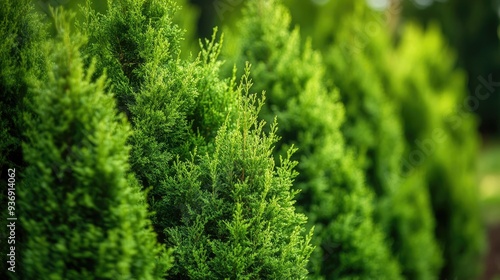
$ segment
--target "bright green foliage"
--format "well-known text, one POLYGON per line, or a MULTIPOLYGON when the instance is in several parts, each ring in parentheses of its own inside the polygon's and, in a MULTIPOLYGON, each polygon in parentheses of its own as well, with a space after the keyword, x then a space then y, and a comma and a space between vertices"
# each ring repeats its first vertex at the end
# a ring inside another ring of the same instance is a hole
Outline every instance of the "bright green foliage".
POLYGON ((131 158, 132 168, 144 188, 152 187, 149 201, 156 214, 152 220, 161 241, 164 239, 164 229, 179 222, 177 217, 171 214, 176 211, 175 206, 165 204, 161 199, 165 194, 164 183, 165 177, 170 173, 175 157, 188 158, 191 150, 195 148, 202 152, 225 120, 226 113, 232 101, 228 84, 218 78, 218 70, 221 63, 216 60, 221 47, 214 40, 206 42, 197 60, 190 62, 180 59, 181 30, 172 22, 173 14, 177 8, 171 1, 142 1, 122 0, 110 2, 110 9, 105 15, 87 11, 87 21, 84 29, 89 32, 90 42, 86 50, 91 54, 97 56, 99 61, 98 68, 106 70, 119 103, 120 110, 127 113, 135 132, 129 141, 132 147, 131 158))
POLYGON ((347 151, 340 129, 344 119, 344 109, 335 90, 327 91, 324 81, 325 70, 320 55, 312 50, 309 44, 302 44, 298 29, 289 32, 290 15, 278 1, 253 1, 246 9, 238 31, 238 40, 230 45, 229 55, 239 64, 246 60, 255 65, 251 75, 255 81, 256 90, 268 89, 268 99, 262 115, 266 119, 271 119, 276 115, 280 123, 280 133, 282 140, 279 144, 279 154, 283 154, 292 145, 296 145, 299 149, 295 156, 299 161, 298 169, 299 175, 294 186, 301 191, 298 198, 298 206, 310 217, 310 223, 316 226, 314 242, 317 247, 311 261, 310 270, 315 278, 335 279, 342 278, 399 279, 399 268, 390 255, 381 230, 374 224, 372 214, 372 193, 364 185, 361 171, 351 152, 347 151))
POLYGON ((180 39, 183 33, 173 24, 171 11, 176 7, 168 1, 125 1, 115 1, 106 15, 88 13, 87 28, 91 41, 86 50, 100 58, 100 69, 106 69, 123 111, 127 113, 135 131, 130 141, 132 148, 132 167, 144 187, 152 187, 149 201, 156 213, 153 222, 160 239, 175 247, 176 259, 172 272, 172 279, 220 279, 225 277, 251 279, 277 279, 304 278, 307 272, 306 267, 311 248, 302 233, 306 217, 294 213, 293 196, 289 190, 292 178, 291 163, 285 160, 283 168, 275 170, 269 148, 275 141, 275 135, 263 136, 260 125, 255 124, 255 109, 239 99, 241 89, 234 91, 234 79, 225 82, 219 78, 220 63, 217 59, 221 46, 214 41, 206 41, 196 61, 190 62, 180 59, 180 39), (190 154, 193 149, 203 157, 192 159, 190 154), (215 139, 217 132, 225 122, 225 126, 215 139), (234 193, 238 187, 242 193, 234 193), (244 153, 248 144, 248 155, 244 153))
POLYGON ((304 238, 304 225, 307 219, 304 215, 295 212, 294 201, 294 192, 290 190, 296 173, 293 169, 296 163, 289 160, 293 150, 289 150, 288 155, 282 159, 280 166, 276 167, 271 151, 277 140, 276 124, 272 124, 270 133, 263 133, 264 122, 257 120, 257 115, 263 101, 248 93, 250 85, 246 75, 237 91, 241 95, 235 97, 238 103, 217 135, 214 154, 193 155, 192 160, 175 162, 176 174, 167 179, 164 201, 169 205, 182 205, 179 214, 180 225, 167 229, 169 242, 176 248, 175 253, 176 264, 172 270, 173 279, 305 279, 307 274, 307 262, 312 249, 309 243, 312 232, 304 238))
MULTIPOLYGON (((401 124, 395 116, 394 104, 383 88, 380 75, 373 65, 373 57, 387 54, 377 48, 376 40, 368 38, 363 42, 358 41, 363 26, 371 18, 375 19, 381 15, 370 10, 363 1, 348 1, 350 5, 341 10, 331 9, 332 13, 343 14, 345 20, 336 26, 337 30, 333 37, 335 41, 325 53, 325 63, 327 70, 328 78, 332 79, 340 91, 341 99, 346 109, 346 120, 342 128, 348 146, 352 146, 356 152, 356 156, 366 175, 366 179, 377 195, 382 198, 388 195, 397 187, 391 180, 391 174, 399 174, 400 164, 404 146, 401 124)), ((382 24, 382 19, 378 18, 378 24, 382 24)), ((381 30, 384 26, 378 26, 381 30)))
POLYGON ((434 279, 438 277, 441 264, 440 252, 434 236, 434 219, 430 205, 428 192, 423 181, 413 177, 402 179, 402 163, 405 145, 403 132, 396 106, 399 104, 388 95, 383 83, 385 72, 381 72, 375 65, 384 61, 391 48, 386 32, 387 24, 379 13, 371 10, 364 1, 337 1, 327 7, 331 14, 344 18, 335 28, 335 32, 330 35, 334 43, 325 51, 327 71, 340 91, 342 100, 346 108, 346 121, 342 129, 347 144, 356 151, 356 157, 366 175, 367 183, 376 193, 377 222, 381 222, 387 234, 392 240, 392 252, 399 260, 403 275, 409 279, 434 279))
POLYGON ((431 46, 427 46, 415 34, 412 41, 405 44, 407 50, 390 61, 393 47, 387 32, 399 10, 395 6, 385 12, 385 18, 366 7, 365 1, 330 1, 326 4, 316 6, 308 1, 288 0, 296 22, 303 24, 300 31, 312 35, 314 45, 324 51, 327 72, 339 88, 342 100, 345 104, 347 124, 343 129, 348 144, 357 150, 358 158, 363 159, 369 185, 387 198, 377 202, 378 218, 393 241, 393 252, 399 259, 403 273, 406 277, 420 279, 434 278, 473 277, 465 272, 448 273, 451 268, 446 264, 442 274, 438 270, 442 264, 438 251, 444 250, 443 257, 448 264, 455 262, 453 270, 460 267, 466 270, 472 266, 465 261, 457 263, 458 259, 478 260, 477 255, 481 240, 472 170, 474 147, 474 131, 470 120, 461 121, 464 117, 459 113, 448 119, 448 125, 443 124, 444 118, 454 106, 465 101, 463 76, 459 77, 452 73, 454 60, 445 52, 439 35, 433 35, 431 46), (430 154, 425 156, 427 161, 433 161, 443 153, 438 166, 425 164, 414 166, 409 162, 411 156, 418 158, 412 150, 422 151, 421 145, 427 146, 432 145, 430 154), (458 144, 426 144, 433 139, 436 127, 441 129, 458 144), (401 154, 400 136, 397 127, 401 115, 406 152, 401 154), (422 205, 432 205, 432 217, 422 205), (433 177, 432 185, 427 178, 420 180, 413 176, 433 177), (405 175, 408 168, 416 170, 415 174, 405 175), (453 126, 461 127, 446 133, 453 126), (436 249, 436 239, 442 248, 436 249), (437 225, 436 234, 430 236, 437 225), (464 170, 458 175, 453 175, 459 170, 464 170), (456 166, 454 159, 458 157, 459 161, 456 166), (462 143, 464 147, 459 149, 458 143, 462 143), (411 234, 404 228, 412 228, 411 234), (427 196, 432 202, 425 202, 427 196), (457 245, 450 246, 450 241, 457 245))
POLYGON ((27 141, 23 145, 23 151, 28 167, 23 171, 25 178, 19 190, 19 200, 22 204, 20 218, 27 235, 22 243, 23 263, 19 266, 25 279, 115 279, 157 279, 163 276, 170 260, 163 248, 156 244, 156 237, 148 219, 147 204, 134 177, 128 174, 128 148, 125 143, 130 131, 123 116, 115 111, 115 102, 111 95, 104 92, 105 78, 101 77, 92 83, 93 65, 84 71, 78 48, 82 42, 80 37, 70 37, 68 20, 59 14, 54 17, 58 36, 57 42, 49 41, 44 53, 48 56, 45 70, 48 78, 34 80, 31 85, 33 99, 25 116, 27 141))
MULTIPOLYGON (((468 114, 477 104, 473 99, 466 98, 464 73, 454 69, 454 57, 446 46, 438 29, 432 25, 426 32, 413 25, 408 25, 390 65, 394 69, 390 78, 394 98, 400 103, 405 135, 409 150, 403 162, 404 169, 403 176, 422 168, 425 182, 431 196, 433 210, 437 225, 436 234, 443 251, 445 263, 440 278, 445 279, 461 278, 474 279, 479 271, 479 264, 483 243, 482 227, 478 212, 478 201, 474 166, 477 140, 474 136, 476 124, 472 116, 468 114)), ((476 102, 482 101, 476 96, 476 102)))

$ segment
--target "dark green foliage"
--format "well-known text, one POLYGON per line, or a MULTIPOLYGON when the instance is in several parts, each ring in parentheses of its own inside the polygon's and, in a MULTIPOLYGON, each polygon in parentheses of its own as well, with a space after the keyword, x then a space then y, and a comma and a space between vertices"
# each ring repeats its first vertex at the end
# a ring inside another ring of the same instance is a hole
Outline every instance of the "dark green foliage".
POLYGON ((129 134, 129 129, 123 116, 116 113, 114 98, 104 92, 104 76, 92 83, 93 65, 85 72, 78 49, 82 39, 78 37, 70 38, 68 20, 56 14, 55 23, 58 34, 57 42, 49 41, 46 53, 50 53, 45 70, 49 78, 34 80, 31 86, 33 101, 26 116, 26 131, 27 141, 23 146, 25 158, 29 165, 24 172, 25 178, 19 190, 19 199, 22 203, 21 221, 28 235, 23 244, 23 262, 21 267, 24 279, 36 279, 40 277, 47 279, 156 279, 164 275, 169 259, 163 248, 156 244, 156 237, 148 220, 147 205, 133 176, 128 175, 128 148, 125 143, 129 134))
POLYGON ((182 205, 179 214, 181 223, 177 226, 167 229, 169 243, 176 247, 176 264, 173 270, 173 279, 305 279, 307 274, 306 264, 312 248, 309 244, 312 232, 307 237, 303 236, 306 219, 304 215, 295 213, 294 194, 290 189, 296 173, 293 169, 296 163, 290 161, 291 150, 282 160, 280 166, 276 167, 272 155, 272 149, 277 140, 276 125, 272 124, 270 133, 263 133, 264 122, 257 121, 258 111, 263 102, 248 93, 250 85, 245 74, 241 85, 236 91, 242 95, 236 97, 237 107, 233 108, 224 125, 218 132, 215 142, 215 150, 214 154, 194 155, 192 160, 175 162, 176 175, 167 179, 164 201, 168 205, 182 205))
POLYGON ((2 40, 0 40, 0 154, 0 163, 2 178, 2 183, 7 168, 19 167, 23 165, 21 153, 22 125, 22 119, 19 113, 22 109, 23 99, 26 94, 27 87, 25 79, 29 76, 39 71, 41 60, 40 54, 37 51, 44 38, 44 28, 38 16, 34 13, 30 1, 22 0, 20 1, 4 1, 0 14, 1 25, 0 26, 0 33, 2 40))
POLYGON ((255 82, 256 90, 268 89, 268 99, 262 115, 266 119, 270 119, 277 115, 280 125, 280 134, 283 138, 279 145, 279 154, 283 154, 292 145, 296 145, 299 149, 295 156, 299 161, 298 169, 299 173, 295 187, 301 190, 298 199, 298 206, 310 217, 310 223, 316 226, 314 242, 317 248, 311 260, 310 270, 315 278, 337 279, 342 278, 363 278, 398 279, 399 269, 395 261, 391 257, 383 235, 378 226, 374 224, 372 214, 372 193, 364 185, 361 170, 352 153, 347 150, 340 129, 344 120, 344 109, 339 100, 339 96, 336 90, 327 90, 325 86, 325 70, 319 54, 311 49, 310 44, 302 44, 298 29, 289 32, 290 15, 278 1, 253 1, 246 9, 238 31, 238 40, 230 45, 229 56, 240 64, 247 59, 255 66, 251 74, 255 82))
POLYGON ((438 29, 432 25, 426 32, 413 25, 408 25, 390 65, 393 70, 390 80, 394 99, 400 103, 405 135, 409 148, 404 160, 404 174, 410 174, 418 170, 423 170, 424 179, 431 197, 432 206, 437 225, 436 234, 443 252, 445 262, 440 278, 460 278, 473 279, 478 275, 480 268, 480 256, 483 249, 484 237, 479 214, 474 162, 477 146, 477 140, 474 133, 476 125, 474 118, 469 113, 477 103, 470 99, 466 98, 464 73, 454 69, 454 57, 445 44, 438 29))
MULTIPOLYGON (((33 8, 28 0, 2 1, 2 7, 0 11, 0 130, 0 182, 2 189, 0 196, 0 203, 3 207, 0 217, 5 222, 7 217, 7 170, 14 167, 17 171, 16 184, 19 182, 25 163, 22 156, 21 144, 24 125, 22 119, 22 113, 24 109, 23 100, 27 94, 27 79, 32 75, 39 74, 42 58, 38 50, 41 43, 45 37, 45 27, 38 16, 33 13, 33 8)), ((3 264, 0 279, 9 279, 6 277, 16 277, 15 273, 7 272, 7 255, 10 245, 6 243, 9 232, 7 227, 3 226, 0 231, 0 250, 2 254, 0 259, 3 264)), ((18 223, 16 230, 16 239, 18 243, 22 243, 24 232, 18 223)), ((18 265, 20 260, 19 250, 16 259, 18 265)))

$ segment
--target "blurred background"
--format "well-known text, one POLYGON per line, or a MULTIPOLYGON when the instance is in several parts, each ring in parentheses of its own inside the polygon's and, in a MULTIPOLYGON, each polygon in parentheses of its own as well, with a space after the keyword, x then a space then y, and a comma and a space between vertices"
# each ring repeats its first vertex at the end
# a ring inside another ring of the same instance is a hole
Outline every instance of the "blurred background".
MULTIPOLYGON (((427 27, 430 23, 438 23, 447 41, 453 48, 457 54, 457 66, 467 70, 469 92, 473 93, 479 82, 478 77, 492 75, 492 77, 500 77, 500 28, 499 24, 500 10, 500 0, 479 0, 475 1, 457 0, 365 0, 373 9, 380 10, 392 9, 396 11, 393 25, 401 26, 406 21, 416 21, 427 27)), ((213 26, 222 26, 238 17, 242 10, 237 8, 244 1, 240 0, 228 0, 226 5, 221 1, 190 0, 191 9, 195 8, 197 20, 197 37, 204 38, 211 37, 213 26)), ((320 48, 323 43, 321 35, 314 31, 316 16, 320 10, 333 0, 287 0, 285 1, 292 14, 292 22, 299 25, 304 37, 313 37, 313 45, 320 48)), ((479 131, 486 145, 500 137, 500 94, 495 94, 488 101, 481 105, 476 112, 480 119, 479 131)), ((336 19, 331 18, 331 25, 336 25, 336 19)))

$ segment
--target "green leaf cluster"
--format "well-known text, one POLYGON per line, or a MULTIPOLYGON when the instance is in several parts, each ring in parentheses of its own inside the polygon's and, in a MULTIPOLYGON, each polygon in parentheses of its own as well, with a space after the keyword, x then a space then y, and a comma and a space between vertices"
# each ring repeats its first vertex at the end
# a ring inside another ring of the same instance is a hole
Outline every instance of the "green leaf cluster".
MULTIPOLYGON (((305 1, 257 0, 219 4, 235 12, 225 17, 225 35, 214 29, 212 37, 194 46, 196 10, 185 0, 109 0, 105 2, 8 0, 0 11, 0 180, 6 186, 6 168, 16 168, 16 211, 19 221, 16 233, 17 275, 2 270, 1 279, 416 279, 475 278, 480 271, 479 261, 484 247, 482 224, 479 219, 474 161, 478 142, 475 136, 476 121, 471 115, 489 96, 467 96, 465 74, 455 67, 455 57, 435 25, 423 28, 411 23, 396 24, 399 10, 391 6, 384 15, 370 8, 364 0, 337 0, 318 5, 305 1), (79 9, 69 13, 51 4, 79 9), (190 6, 181 11, 179 5, 190 6)), ((0 236, 5 241, 10 234, 4 226, 0 236)), ((3 241, 0 251, 11 250, 3 241)), ((7 202, 7 196, 2 192, 0 201, 7 202)))

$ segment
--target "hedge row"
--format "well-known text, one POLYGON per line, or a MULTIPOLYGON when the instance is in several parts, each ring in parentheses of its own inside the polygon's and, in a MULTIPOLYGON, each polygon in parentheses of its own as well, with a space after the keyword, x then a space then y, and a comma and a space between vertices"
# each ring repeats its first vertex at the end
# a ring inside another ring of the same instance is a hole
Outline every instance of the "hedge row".
MULTIPOLYGON (((0 152, 2 184, 7 185, 8 169, 16 169, 16 244, 1 243, 1 251, 9 253, 15 245, 15 274, 5 269, 1 275, 7 279, 433 279, 477 276, 483 243, 474 182, 475 122, 467 113, 464 76, 456 69, 438 29, 423 30, 409 24, 395 45, 380 13, 373 11, 362 1, 333 1, 317 10, 303 3, 288 3, 291 13, 280 0, 257 0, 244 2, 241 17, 228 18, 223 37, 216 29, 211 39, 200 40, 198 54, 187 39, 193 36, 195 9, 180 10, 176 3, 166 0, 115 0, 104 10, 89 2, 72 12, 47 7, 46 14, 35 11, 32 1, 8 1, 0 12, 2 41, 0 51, 1 87, 0 152), (315 14, 312 40, 292 26, 294 9, 307 9, 315 14), (368 22, 378 23, 377 32, 361 36, 368 22), (335 25, 325 24, 332 15, 339 20, 335 25)), ((2 192, 3 206, 12 198, 12 193, 2 192)), ((11 231, 3 228, 1 238, 6 241, 11 231)), ((13 258, 2 252, 4 264, 13 258)), ((11 214, 5 211, 1 213, 4 220, 11 214)))

